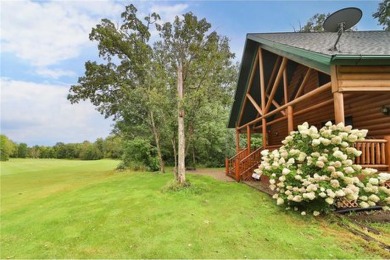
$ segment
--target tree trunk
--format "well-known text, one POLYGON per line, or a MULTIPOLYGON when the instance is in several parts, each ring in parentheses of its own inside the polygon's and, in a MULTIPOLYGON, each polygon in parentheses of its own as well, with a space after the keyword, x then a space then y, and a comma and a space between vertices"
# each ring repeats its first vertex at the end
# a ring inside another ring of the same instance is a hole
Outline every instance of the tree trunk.
POLYGON ((178 174, 177 170, 178 166, 177 157, 177 150, 175 138, 173 138, 172 141, 173 150, 174 154, 174 176, 176 181, 178 181, 178 174))
POLYGON ((160 142, 160 136, 157 129, 155 124, 153 112, 150 112, 151 123, 152 125, 152 129, 156 144, 158 157, 160 167, 160 171, 161 173, 165 173, 165 167, 164 162, 162 156, 160 142))
POLYGON ((178 96, 178 166, 177 173, 178 177, 177 181, 181 184, 185 183, 186 178, 185 177, 185 133, 184 122, 183 93, 183 77, 182 64, 179 64, 178 67, 177 76, 178 76, 177 80, 178 96))

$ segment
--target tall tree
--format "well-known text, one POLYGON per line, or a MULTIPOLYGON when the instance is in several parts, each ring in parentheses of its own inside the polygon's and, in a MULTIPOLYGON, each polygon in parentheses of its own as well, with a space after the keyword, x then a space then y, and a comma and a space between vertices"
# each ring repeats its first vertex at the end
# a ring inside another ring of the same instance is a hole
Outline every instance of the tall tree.
POLYGON ((190 12, 183 15, 182 19, 177 16, 172 24, 168 22, 158 27, 162 40, 156 44, 156 48, 162 50, 160 53, 165 54, 165 58, 167 66, 166 69, 176 76, 177 82, 177 111, 178 133, 178 157, 176 179, 180 184, 186 182, 185 171, 185 159, 186 153, 185 130, 187 127, 187 133, 194 132, 194 125, 190 123, 189 126, 185 127, 186 117, 192 111, 196 111, 207 103, 212 95, 217 93, 224 87, 223 82, 218 81, 220 76, 228 69, 232 66, 231 60, 234 56, 230 51, 227 37, 219 36, 215 31, 211 31, 211 24, 205 19, 200 20, 190 12))
POLYGON ((73 104, 88 99, 96 106, 98 110, 107 117, 112 117, 117 123, 118 128, 131 133, 148 130, 154 138, 154 142, 157 148, 161 171, 165 171, 161 152, 159 124, 156 120, 156 112, 150 102, 151 92, 157 92, 154 87, 159 87, 155 73, 159 71, 154 69, 153 50, 149 42, 151 35, 148 28, 160 18, 155 12, 141 20, 137 16, 137 10, 134 5, 128 5, 122 15, 122 23, 118 26, 106 18, 90 32, 90 40, 98 42, 99 55, 105 62, 101 64, 89 61, 85 63, 85 76, 79 78, 77 85, 71 86, 68 98, 73 104))
POLYGON ((383 1, 379 3, 377 11, 372 16, 377 19, 378 19, 379 24, 382 25, 384 30, 389 31, 390 29, 390 0, 383 0, 383 1))

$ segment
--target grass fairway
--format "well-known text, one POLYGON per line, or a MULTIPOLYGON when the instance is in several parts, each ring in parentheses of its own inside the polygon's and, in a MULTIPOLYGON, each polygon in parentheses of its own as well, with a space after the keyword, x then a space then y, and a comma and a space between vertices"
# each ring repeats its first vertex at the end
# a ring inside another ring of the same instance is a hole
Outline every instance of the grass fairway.
POLYGON ((172 174, 164 174, 117 172, 113 170, 118 162, 109 160, 91 161, 38 160, 12 160, 1 164, 1 258, 264 258, 386 258, 386 252, 354 236, 334 223, 328 218, 305 217, 279 209, 269 197, 242 184, 217 181, 209 177, 192 175, 188 177, 192 184, 191 188, 177 192, 162 192, 162 188, 172 179, 172 174))

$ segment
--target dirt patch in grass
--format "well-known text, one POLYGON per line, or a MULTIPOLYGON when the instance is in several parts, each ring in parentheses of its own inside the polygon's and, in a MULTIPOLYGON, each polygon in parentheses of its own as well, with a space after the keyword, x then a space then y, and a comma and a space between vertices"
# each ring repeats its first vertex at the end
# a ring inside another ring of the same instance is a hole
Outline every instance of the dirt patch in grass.
POLYGON ((348 215, 349 218, 360 222, 369 222, 386 223, 390 223, 390 211, 376 210, 372 210, 374 211, 365 211, 357 212, 353 214, 348 215))
POLYGON ((226 176, 224 169, 225 168, 202 168, 198 169, 192 170, 187 170, 187 173, 190 174, 199 175, 210 176, 218 180, 223 181, 230 182, 234 182, 235 180, 230 177, 226 176))

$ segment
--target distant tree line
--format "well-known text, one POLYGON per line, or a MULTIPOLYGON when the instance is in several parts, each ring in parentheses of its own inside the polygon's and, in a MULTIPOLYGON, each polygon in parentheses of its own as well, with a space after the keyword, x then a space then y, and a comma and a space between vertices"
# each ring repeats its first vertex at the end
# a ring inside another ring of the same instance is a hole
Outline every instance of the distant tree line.
MULTIPOLYGON (((151 140, 145 137, 134 137, 129 140, 117 135, 111 135, 104 139, 99 137, 95 142, 85 141, 81 143, 68 143, 58 142, 53 146, 49 146, 39 145, 29 146, 25 143, 19 143, 15 142, 4 135, 0 135, 0 161, 6 161, 12 158, 61 159, 98 160, 103 158, 112 159, 117 159, 122 161, 118 167, 121 168, 130 168, 134 170, 159 171, 159 164, 156 147, 151 140)), ((225 156, 232 156, 235 152, 234 134, 232 130, 227 130, 224 125, 225 120, 212 121, 207 128, 199 134, 197 146, 193 148, 197 151, 196 158, 188 157, 188 163, 189 167, 195 167, 195 165, 191 164, 192 160, 197 160, 197 166, 215 167, 219 167, 223 166, 225 156)), ((174 161, 168 147, 163 147, 164 152, 164 156, 167 166, 174 166, 174 161)), ((244 142, 241 146, 247 146, 244 142)), ((245 142, 244 137, 241 141, 245 142)))
POLYGON ((0 144, 0 161, 6 161, 10 158, 44 158, 67 159, 96 160, 105 158, 118 159, 122 158, 123 151, 123 147, 121 138, 117 136, 110 136, 105 139, 99 138, 94 142, 85 141, 81 143, 67 143, 59 142, 52 146, 41 146, 37 145, 29 147, 26 143, 16 143, 4 135, 0 136, 1 143, 0 144))

